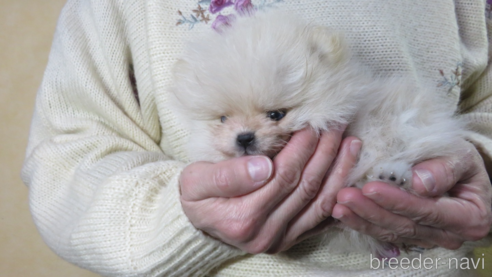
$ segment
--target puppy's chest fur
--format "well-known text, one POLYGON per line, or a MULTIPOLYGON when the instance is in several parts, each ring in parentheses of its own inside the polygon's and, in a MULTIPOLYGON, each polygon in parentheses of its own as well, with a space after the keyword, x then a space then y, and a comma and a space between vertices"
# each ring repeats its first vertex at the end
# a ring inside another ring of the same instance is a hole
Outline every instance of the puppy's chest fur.
MULTIPOLYGON (((361 187, 369 181, 383 181, 405 189, 411 189, 412 172, 411 167, 418 162, 437 157, 451 155, 459 151, 455 145, 466 135, 464 124, 455 117, 453 109, 444 96, 437 95, 432 87, 418 87, 403 78, 375 79, 352 58, 341 34, 326 27, 311 25, 291 15, 271 10, 267 15, 261 13, 239 19, 230 26, 191 42, 174 68, 174 85, 170 89, 169 109, 175 114, 180 124, 189 131, 190 135, 186 149, 190 160, 218 161, 244 155, 266 155, 273 157, 287 142, 291 133, 309 126, 319 131, 328 131, 343 124, 349 124, 345 135, 355 136, 364 141, 359 160, 349 175, 346 185, 361 187)), ((326 244, 335 250, 364 249, 383 257, 390 255, 387 249, 394 247, 352 231, 344 231, 326 244)))

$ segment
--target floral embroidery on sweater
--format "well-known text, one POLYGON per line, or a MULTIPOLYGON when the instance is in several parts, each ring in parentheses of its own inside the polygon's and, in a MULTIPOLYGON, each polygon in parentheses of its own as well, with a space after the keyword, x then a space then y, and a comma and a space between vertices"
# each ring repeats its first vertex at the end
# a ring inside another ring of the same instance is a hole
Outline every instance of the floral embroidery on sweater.
POLYGON ((460 87, 461 85, 462 69, 462 63, 457 63, 456 68, 452 70, 448 77, 446 75, 442 69, 439 69, 439 72, 442 77, 442 80, 438 83, 438 87, 442 87, 443 86, 448 87, 448 92, 450 92, 456 87, 460 87))
POLYGON ((225 25, 229 25, 236 19, 236 14, 240 16, 250 15, 255 12, 255 11, 273 7, 278 3, 284 0, 262 0, 257 5, 253 4, 251 0, 200 0, 197 4, 197 8, 192 10, 189 16, 185 16, 182 11, 178 10, 180 17, 176 23, 177 26, 182 25, 188 25, 189 29, 192 29, 196 24, 203 23, 208 24, 208 22, 213 20, 211 27, 216 30, 225 25), (224 9, 231 7, 234 9, 227 9, 230 13, 222 14, 224 9))

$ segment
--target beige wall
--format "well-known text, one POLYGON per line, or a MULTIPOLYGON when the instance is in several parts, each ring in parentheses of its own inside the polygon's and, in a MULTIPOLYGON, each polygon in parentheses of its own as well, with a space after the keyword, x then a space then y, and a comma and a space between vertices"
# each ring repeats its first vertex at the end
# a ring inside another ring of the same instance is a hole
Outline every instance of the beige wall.
MULTIPOLYGON (((2 177, 0 187, 0 276, 7 277, 28 277, 32 276, 41 277, 87 277, 96 275, 71 265, 57 257, 42 241, 33 224, 29 212, 27 200, 28 189, 22 184, 19 176, 24 154, 36 91, 42 78, 42 74, 46 64, 57 17, 65 1, 61 0, 0 0, 0 137, 2 141, 0 145, 0 176, 2 177)), ((492 249, 477 249, 478 257, 482 257, 481 253, 486 253, 486 270, 481 272, 483 276, 492 276, 492 249)))
POLYGON ((0 136, 1 140, 0 149, 0 173, 1 179, 0 190, 0 276, 11 277, 79 277, 98 276, 85 270, 80 269, 58 258, 44 243, 37 232, 30 215, 27 200, 28 191, 21 181, 19 175, 23 159, 36 91, 41 79, 46 64, 57 17, 65 1, 61 0, 0 0, 0 136))

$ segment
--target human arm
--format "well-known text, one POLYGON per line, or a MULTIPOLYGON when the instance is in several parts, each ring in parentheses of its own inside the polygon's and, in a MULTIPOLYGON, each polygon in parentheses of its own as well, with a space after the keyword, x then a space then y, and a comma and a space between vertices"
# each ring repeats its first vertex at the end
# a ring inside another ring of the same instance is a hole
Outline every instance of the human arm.
POLYGON ((160 120, 157 109, 149 60, 145 1, 69 1, 61 14, 44 79, 37 98, 22 177, 29 189, 31 210, 38 229, 46 243, 60 256, 73 263, 103 275, 114 276, 199 276, 226 260, 243 254, 243 252, 205 236, 190 223, 180 207, 178 177, 185 165, 168 157, 160 148, 161 135, 160 120), (130 64, 135 70, 139 100, 134 96, 130 79, 130 64))

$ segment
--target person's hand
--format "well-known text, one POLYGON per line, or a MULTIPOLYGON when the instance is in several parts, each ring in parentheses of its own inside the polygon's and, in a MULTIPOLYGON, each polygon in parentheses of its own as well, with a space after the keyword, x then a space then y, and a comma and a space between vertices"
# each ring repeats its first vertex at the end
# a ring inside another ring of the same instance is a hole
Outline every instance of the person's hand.
POLYGON ((334 130, 328 133, 323 133, 318 137, 313 130, 305 129, 294 134, 286 146, 273 160, 263 156, 247 156, 216 163, 199 162, 191 164, 185 168, 180 177, 181 201, 184 212, 194 226, 209 235, 249 253, 274 253, 285 250, 300 241, 321 231, 324 221, 331 216, 332 209, 335 204, 337 191, 343 187, 348 173, 355 162, 361 145, 360 140, 350 137, 342 140, 343 130, 334 130))
POLYGON ((490 229, 492 220, 491 209, 492 190, 490 180, 481 157, 477 150, 471 143, 465 141, 455 147, 464 149, 454 157, 432 159, 416 165, 413 169, 413 191, 417 196, 387 184, 379 182, 367 183, 362 190, 354 188, 345 188, 338 193, 337 200, 338 204, 334 207, 333 216, 341 221, 345 225, 353 229, 372 236, 382 241, 392 242, 396 244, 415 245, 427 248, 439 246, 449 249, 457 249, 466 241, 473 241, 478 240, 486 236, 490 229))

